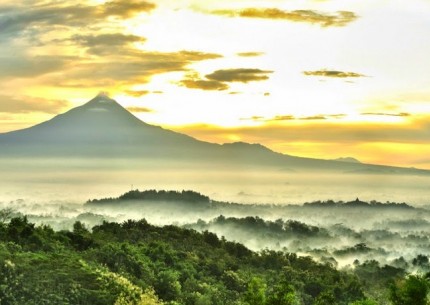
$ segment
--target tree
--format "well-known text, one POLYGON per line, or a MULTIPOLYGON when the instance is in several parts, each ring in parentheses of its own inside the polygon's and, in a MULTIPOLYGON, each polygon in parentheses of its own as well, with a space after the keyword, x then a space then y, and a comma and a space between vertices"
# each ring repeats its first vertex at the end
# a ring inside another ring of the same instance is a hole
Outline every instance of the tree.
POLYGON ((419 275, 410 275, 402 280, 395 282, 390 288, 390 299, 393 305, 427 305, 427 294, 429 291, 429 284, 425 278, 419 275))
POLYGON ((15 264, 9 260, 5 260, 0 266, 0 305, 17 305, 21 304, 20 300, 20 296, 22 287, 21 286, 22 277, 19 275, 17 273, 15 264))
POLYGON ((332 291, 325 291, 318 295, 318 296, 315 300, 314 304, 317 305, 329 305, 327 304, 334 305, 339 303, 336 303, 336 299, 332 291))
POLYGON ((179 276, 176 272, 169 270, 165 270, 158 273, 157 280, 155 287, 157 293, 163 300, 167 301, 171 301, 177 299, 181 292, 181 286, 178 280, 179 276))
POLYGON ((272 290, 269 294, 266 304, 269 305, 297 305, 300 303, 299 302, 294 289, 292 285, 289 284, 285 281, 281 281, 280 283, 274 286, 272 290))
POLYGON ((248 286, 247 290, 244 296, 244 300, 246 304, 251 305, 264 305, 266 302, 266 286, 264 282, 259 278, 255 277, 253 277, 249 283, 248 286))
POLYGON ((11 217, 13 213, 13 209, 10 208, 0 209, 0 223, 6 223, 11 217))
POLYGON ((425 270, 429 269, 430 266, 429 261, 429 257, 425 255, 419 254, 412 260, 412 264, 415 266, 425 270))

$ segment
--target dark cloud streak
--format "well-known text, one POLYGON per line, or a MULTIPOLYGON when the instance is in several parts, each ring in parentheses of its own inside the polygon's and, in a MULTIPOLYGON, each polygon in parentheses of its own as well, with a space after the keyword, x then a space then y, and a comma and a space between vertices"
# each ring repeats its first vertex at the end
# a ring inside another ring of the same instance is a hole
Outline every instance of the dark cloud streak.
POLYGON ((190 89, 211 90, 216 90, 221 91, 229 89, 229 86, 225 83, 213 80, 190 79, 184 79, 179 82, 180 85, 190 89))
POLYGON ((240 120, 248 120, 264 122, 269 122, 267 123, 274 122, 290 121, 301 120, 311 121, 322 120, 326 120, 330 118, 338 119, 342 118, 346 116, 345 114, 321 114, 317 115, 304 117, 297 117, 293 115, 278 115, 270 118, 266 118, 261 116, 253 116, 250 118, 243 118, 240 120))
POLYGON ((260 81, 267 80, 269 77, 266 75, 274 72, 272 71, 263 70, 257 69, 250 69, 241 68, 237 69, 228 69, 218 70, 210 74, 206 75, 207 79, 223 82, 241 82, 246 83, 252 81, 260 81))
POLYGON ((228 82, 238 82, 247 83, 251 81, 261 81, 269 79, 266 74, 274 72, 257 69, 253 69, 239 68, 237 69, 229 69, 217 70, 212 73, 206 75, 203 79, 196 73, 188 75, 187 77, 179 82, 179 85, 192 89, 211 90, 216 90, 220 91, 229 89, 228 82))
POLYGON ((361 113, 361 115, 372 116, 384 116, 401 117, 407 117, 411 115, 408 113, 403 112, 399 113, 391 113, 373 112, 364 112, 366 113, 361 113))
POLYGON ((137 42, 145 42, 146 38, 138 36, 132 35, 126 35, 119 33, 113 33, 109 34, 89 35, 76 35, 72 36, 71 40, 79 44, 88 47, 99 46, 103 46, 110 47, 108 46, 126 45, 130 43, 137 42))
POLYGON ((150 93, 150 91, 146 90, 141 90, 137 91, 133 90, 129 90, 125 91, 126 94, 133 97, 140 97, 146 95, 150 93))
POLYGON ((366 77, 366 75, 361 74, 353 72, 347 72, 332 70, 328 70, 323 69, 323 70, 308 71, 304 71, 303 74, 307 76, 319 76, 323 77, 340 78, 351 78, 366 77))
POLYGON ((132 111, 130 112, 141 113, 149 113, 153 112, 153 110, 149 108, 137 106, 131 106, 126 108, 128 109, 126 110, 132 111))
POLYGON ((240 52, 235 54, 239 55, 237 56, 244 57, 256 57, 261 56, 265 54, 264 52, 240 52))
POLYGON ((258 18, 262 19, 283 20, 295 22, 302 22, 314 24, 318 24, 322 27, 340 27, 345 26, 351 22, 356 20, 358 17, 355 13, 348 11, 339 11, 334 14, 329 14, 311 10, 299 10, 287 11, 276 8, 248 8, 241 10, 222 10, 212 11, 212 14, 221 15, 231 17, 258 18))
POLYGON ((127 35, 120 33, 105 33, 107 34, 89 35, 74 35, 68 40, 79 46, 87 48, 87 52, 93 55, 104 56, 113 55, 118 56, 120 53, 122 57, 126 54, 136 53, 137 51, 129 46, 131 44, 137 42, 142 43, 146 41, 146 38, 140 36, 132 35, 127 35))
POLYGON ((298 118, 301 120, 325 120, 328 118, 325 116, 321 115, 317 115, 315 116, 311 116, 298 118))
POLYGON ((123 18, 128 18, 139 13, 144 12, 148 12, 156 8, 155 4, 140 0, 129 0, 125 1, 121 0, 117 0, 108 2, 103 5, 103 14, 107 16, 117 16, 123 18))

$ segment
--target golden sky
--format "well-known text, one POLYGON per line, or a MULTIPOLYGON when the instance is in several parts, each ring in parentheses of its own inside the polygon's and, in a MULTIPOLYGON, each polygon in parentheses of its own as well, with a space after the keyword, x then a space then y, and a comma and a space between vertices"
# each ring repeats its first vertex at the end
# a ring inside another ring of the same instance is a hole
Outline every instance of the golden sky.
POLYGON ((351 156, 364 162, 430 168, 430 8, 429 0, 207 0, 108 1, 0 0, 0 133, 28 127, 88 101, 100 91, 106 91, 121 104, 147 123, 159 125, 208 141, 220 143, 238 141, 257 142, 287 154, 328 159, 351 156))

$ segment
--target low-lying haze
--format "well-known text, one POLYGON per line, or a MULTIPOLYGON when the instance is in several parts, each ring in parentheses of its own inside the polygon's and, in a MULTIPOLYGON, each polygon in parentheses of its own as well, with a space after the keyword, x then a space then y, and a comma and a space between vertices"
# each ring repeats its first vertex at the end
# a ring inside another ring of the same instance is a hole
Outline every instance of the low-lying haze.
POLYGON ((347 201, 358 197, 364 200, 407 202, 418 206, 429 204, 428 197, 430 190, 430 176, 420 175, 356 173, 304 172, 297 172, 273 168, 263 168, 247 166, 228 166, 222 167, 216 164, 212 166, 188 163, 175 163, 118 159, 97 160, 93 159, 22 159, 0 159, 1 176, 0 181, 1 201, 13 200, 21 198, 36 202, 44 202, 52 200, 79 202, 95 197, 114 196, 131 188, 150 189, 172 189, 176 190, 191 189, 207 194, 217 200, 251 203, 297 204, 308 201, 334 199, 347 201))

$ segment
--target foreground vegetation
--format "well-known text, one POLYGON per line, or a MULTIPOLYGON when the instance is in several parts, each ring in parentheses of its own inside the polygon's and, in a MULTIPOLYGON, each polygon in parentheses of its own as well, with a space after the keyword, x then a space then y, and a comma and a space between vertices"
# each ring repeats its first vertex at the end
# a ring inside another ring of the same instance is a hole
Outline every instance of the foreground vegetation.
POLYGON ((403 305, 423 305, 427 303, 428 278, 419 275, 407 276, 402 269, 386 266, 370 261, 357 265, 353 272, 344 272, 337 270, 329 263, 317 263, 308 257, 301 257, 290 253, 265 250, 258 253, 251 251, 241 244, 227 241, 207 231, 202 233, 174 226, 157 227, 149 224, 143 219, 138 221, 130 220, 122 223, 104 222, 89 230, 80 222, 75 223, 72 231, 55 231, 47 225, 36 226, 28 221, 26 217, 17 217, 10 219, 3 218, 0 225, 0 305, 64 304, 119 305, 187 304, 204 305, 208 304, 267 305, 362 305, 386 304, 403 305))

